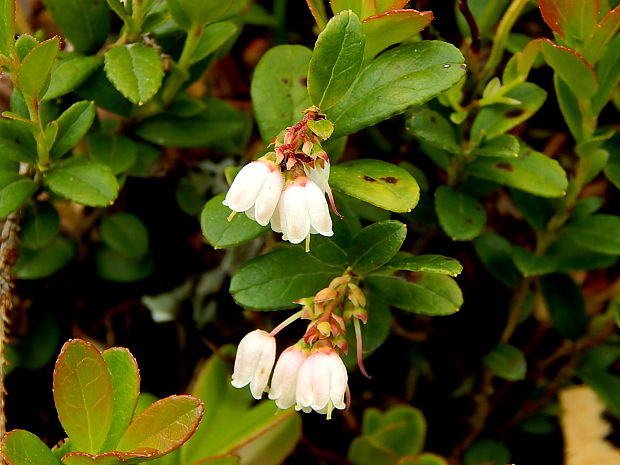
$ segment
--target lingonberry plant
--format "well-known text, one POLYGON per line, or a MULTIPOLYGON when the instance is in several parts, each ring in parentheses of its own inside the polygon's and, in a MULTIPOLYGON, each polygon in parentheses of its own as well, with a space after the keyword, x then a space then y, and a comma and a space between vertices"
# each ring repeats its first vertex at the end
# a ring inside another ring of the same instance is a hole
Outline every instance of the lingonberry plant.
POLYGON ((239 464, 470 465, 520 463, 620 463, 620 451, 608 434, 610 417, 620 418, 618 359, 620 220, 617 209, 620 184, 619 90, 620 68, 619 0, 456 0, 439 4, 417 0, 0 0, 0 220, 0 414, 1 458, 9 465, 118 465, 148 461, 158 465, 239 464), (52 358, 66 338, 53 371, 55 414, 46 401, 52 358), (119 344, 129 346, 143 365, 143 394, 135 358, 119 344), (190 393, 158 400, 170 391, 190 393))

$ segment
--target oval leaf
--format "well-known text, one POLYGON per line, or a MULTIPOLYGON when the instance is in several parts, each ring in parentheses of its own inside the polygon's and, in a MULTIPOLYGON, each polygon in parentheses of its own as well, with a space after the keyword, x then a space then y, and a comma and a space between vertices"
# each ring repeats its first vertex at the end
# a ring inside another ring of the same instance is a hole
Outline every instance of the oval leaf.
POLYGON ((59 229, 60 219, 58 212, 49 202, 38 203, 31 216, 26 219, 22 228, 21 235, 21 243, 25 246, 31 249, 39 249, 48 245, 56 235, 59 229))
POLYGON ((41 101, 51 100, 66 94, 78 88, 100 65, 103 59, 99 56, 83 56, 76 53, 65 52, 61 52, 58 57, 52 70, 50 83, 41 101))
POLYGON ((564 230, 562 236, 571 240, 577 244, 587 249, 604 254, 616 255, 620 255, 620 217, 612 215, 602 214, 596 214, 571 223, 564 230))
POLYGON ((100 231, 102 239, 110 248, 128 257, 136 259, 141 259, 149 251, 149 240, 148 231, 140 219, 134 215, 126 212, 121 212, 106 217, 101 221, 100 231))
POLYGON ((483 361, 484 365, 496 376, 511 381, 516 381, 525 379, 527 366, 523 352, 519 349, 509 344, 501 343, 495 347, 488 354, 484 356, 483 361))
POLYGON ((112 419, 113 407, 112 386, 110 376, 106 365, 98 350, 88 342, 77 339, 67 341, 62 348, 54 370, 54 399, 59 418, 62 425, 77 450, 93 454, 100 451, 107 436, 112 419))
POLYGON ((386 210, 397 212, 409 212, 417 205, 419 198, 419 187, 416 181, 406 170, 389 163, 373 159, 361 159, 336 165, 331 168, 329 183, 333 189, 359 199, 386 210))
POLYGON ((389 220, 375 223, 363 229, 353 240, 349 252, 349 263, 354 273, 365 274, 378 268, 389 261, 398 251, 405 239, 407 232, 406 226, 402 222, 389 220))
POLYGON ((202 417, 204 408, 200 400, 191 396, 171 396, 156 402, 148 407, 134 419, 119 441, 117 448, 119 452, 138 452, 144 449, 153 449, 157 451, 157 456, 166 454, 177 448, 186 441, 196 429, 202 417))
POLYGON ((109 166, 114 174, 119 174, 124 172, 130 168, 136 161, 138 154, 138 148, 136 143, 130 139, 123 136, 102 134, 90 134, 87 140, 89 153, 92 159, 98 163, 109 166))
POLYGON ((52 67, 60 46, 60 38, 53 38, 39 44, 28 53, 22 61, 19 70, 19 83, 20 89, 26 98, 37 98, 46 85, 50 75, 52 67))
POLYGON ((312 103, 323 111, 333 106, 342 98, 354 81, 362 65, 364 50, 364 36, 361 23, 357 15, 350 10, 345 10, 335 15, 328 23, 317 39, 308 70, 308 90, 312 103))
POLYGON ((36 183, 31 179, 12 172, 0 171, 0 219, 3 219, 18 208, 32 196, 36 192, 37 188, 36 183))
POLYGON ((68 151, 82 139, 93 123, 95 115, 95 107, 94 102, 82 101, 74 104, 67 109, 58 119, 58 134, 54 145, 51 150, 51 156, 54 158, 59 158, 68 151))
POLYGON ((455 277, 461 273, 463 268, 461 264, 456 259, 440 255, 423 255, 413 256, 404 252, 399 254, 385 265, 386 268, 416 272, 423 272, 445 274, 455 277))
POLYGON ((36 435, 24 430, 13 430, 5 435, 3 439, 1 448, 3 457, 6 459, 9 465, 62 465, 60 461, 40 439, 36 435))
POLYGON ((64 237, 58 237, 45 247, 38 250, 32 250, 25 247, 20 249, 20 255, 14 269, 16 276, 20 279, 40 279, 52 275, 69 263, 76 254, 77 248, 74 242, 64 237))
POLYGON ((105 71, 109 79, 114 85, 117 90, 133 103, 141 105, 153 97, 161 85, 164 74, 162 59, 156 50, 139 43, 135 43, 128 45, 118 45, 111 48, 105 53, 105 71))
POLYGON ((445 233, 454 240, 471 240, 480 234, 486 222, 486 214, 483 207, 475 198, 446 186, 440 186, 435 193, 435 207, 440 224, 445 233))
POLYGON ((575 341, 584 335, 588 322, 588 316, 586 312, 584 297, 580 287, 569 275, 563 274, 551 274, 540 278, 541 289, 554 326, 560 333, 564 337, 575 341))

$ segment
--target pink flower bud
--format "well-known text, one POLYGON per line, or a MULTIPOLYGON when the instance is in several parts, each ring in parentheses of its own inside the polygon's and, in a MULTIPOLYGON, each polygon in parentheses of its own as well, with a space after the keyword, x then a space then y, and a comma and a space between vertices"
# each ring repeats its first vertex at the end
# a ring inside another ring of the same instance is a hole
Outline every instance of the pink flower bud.
POLYGON ((276 405, 283 410, 292 407, 295 403, 298 375, 299 371, 307 356, 307 351, 303 350, 297 345, 293 345, 282 352, 276 364, 273 375, 269 394, 269 398, 275 401, 276 405))
POLYGON ((235 360, 232 378, 232 385, 237 388, 241 388, 249 384, 252 395, 257 399, 260 399, 267 385, 275 359, 276 347, 275 338, 262 330, 258 329, 247 334, 239 343, 235 360))

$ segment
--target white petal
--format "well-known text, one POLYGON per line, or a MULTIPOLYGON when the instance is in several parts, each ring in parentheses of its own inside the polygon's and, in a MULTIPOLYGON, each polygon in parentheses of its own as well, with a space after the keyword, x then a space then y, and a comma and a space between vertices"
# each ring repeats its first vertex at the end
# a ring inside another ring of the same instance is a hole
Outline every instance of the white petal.
POLYGON ((272 170, 267 177, 256 199, 255 208, 255 214, 256 220, 260 225, 264 226, 268 224, 276 208, 282 192, 284 182, 282 173, 277 169, 272 170))
POLYGON ((275 359, 275 338, 271 336, 263 330, 256 330, 247 334, 240 342, 237 350, 231 384, 235 387, 240 388, 245 386, 250 383, 256 385, 256 390, 264 380, 262 378, 256 381, 257 374, 259 374, 260 368, 266 368, 269 359, 271 356, 271 361, 267 371, 270 371, 275 359))
POLYGON ((331 383, 330 390, 330 398, 335 408, 344 410, 345 406, 344 398, 346 390, 348 378, 347 370, 341 358, 334 352, 330 356, 330 379, 331 383))
POLYGON ((313 401, 311 407, 315 410, 321 410, 326 406, 330 398, 330 375, 331 373, 329 356, 322 352, 317 352, 311 355, 317 358, 314 366, 314 370, 312 382, 313 401))
POLYGON ((316 231, 322 235, 327 236, 333 236, 332 225, 332 221, 329 212, 329 210, 325 196, 319 187, 313 181, 307 181, 305 188, 306 190, 307 206, 311 224, 316 231))
POLYGON ((267 341, 262 348, 258 361, 255 367, 255 373, 250 385, 250 390, 255 399, 260 399, 267 386, 269 378, 275 359, 276 347, 275 338, 271 337, 268 344, 267 341))
POLYGON ((299 371, 306 358, 306 354, 302 350, 295 346, 291 346, 282 353, 276 364, 273 375, 269 395, 269 399, 276 400, 276 404, 280 409, 285 409, 289 408, 295 404, 297 382, 299 371))
POLYGON ((304 362, 301 367, 297 378, 296 395, 296 409, 302 408, 306 412, 305 408, 309 407, 313 403, 312 382, 313 368, 314 362, 311 355, 304 362))
POLYGON ((283 221, 283 230, 287 240, 294 244, 300 243, 308 236, 310 229, 310 219, 307 208, 306 199, 306 193, 305 188, 297 184, 291 184, 285 190, 282 195, 282 208, 280 211, 281 219, 285 218, 283 221))
POLYGON ((271 169, 267 163, 260 161, 253 161, 242 168, 235 178, 227 193, 223 204, 237 212, 243 212, 249 209, 254 203, 271 169))

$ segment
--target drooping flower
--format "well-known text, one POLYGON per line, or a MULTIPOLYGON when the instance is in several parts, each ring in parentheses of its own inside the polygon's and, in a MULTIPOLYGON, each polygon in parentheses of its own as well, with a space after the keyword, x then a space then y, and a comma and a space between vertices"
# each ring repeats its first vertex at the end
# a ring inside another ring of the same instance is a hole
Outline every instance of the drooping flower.
POLYGON ((278 206, 271 219, 272 230, 283 233, 283 239, 295 244, 300 243, 311 234, 320 234, 326 236, 333 236, 332 223, 324 193, 317 184, 305 176, 300 176, 289 182, 281 194, 278 206))
POLYGON ((269 394, 269 398, 275 401, 276 405, 282 409, 287 409, 296 404, 296 393, 298 376, 300 368, 307 358, 307 350, 302 349, 298 343, 283 351, 278 360, 274 369, 269 394))
POLYGON ((332 347, 322 347, 313 349, 300 368, 296 388, 296 409, 308 412, 312 410, 327 414, 327 419, 331 418, 331 413, 334 408, 344 409, 346 405, 344 400, 348 378, 346 367, 340 357, 332 347))
POLYGON ((232 385, 237 388, 241 388, 249 384, 252 395, 257 399, 260 399, 267 385, 271 371, 275 361, 276 345, 275 339, 272 335, 262 330, 258 329, 247 334, 239 343, 235 360, 232 378, 232 385))
POLYGON ((277 206, 284 184, 284 177, 278 165, 267 159, 263 158, 249 163, 242 168, 236 176, 227 193, 223 203, 235 212, 245 212, 247 216, 264 226, 268 224, 277 206))

